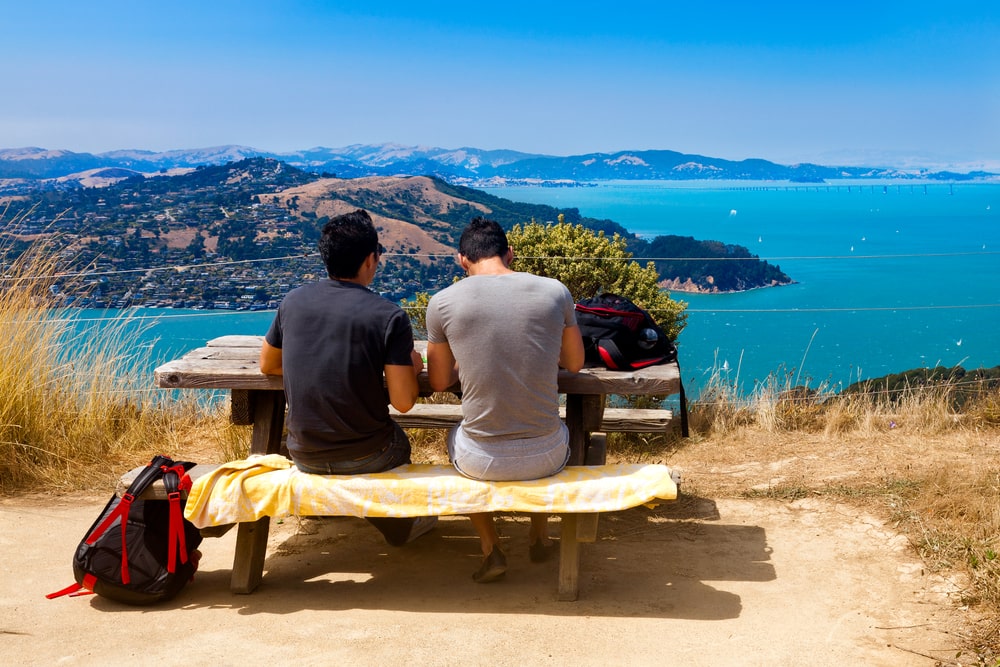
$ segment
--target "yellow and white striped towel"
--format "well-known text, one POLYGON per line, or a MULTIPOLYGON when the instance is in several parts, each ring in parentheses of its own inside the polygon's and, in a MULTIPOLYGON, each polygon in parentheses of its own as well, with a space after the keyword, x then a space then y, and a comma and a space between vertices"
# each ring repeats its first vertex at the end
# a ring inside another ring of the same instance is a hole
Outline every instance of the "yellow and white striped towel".
POLYGON ((581 513, 614 511, 676 499, 678 490, 669 467, 662 465, 616 464, 600 466, 570 466, 554 476, 536 480, 509 482, 484 482, 465 478, 449 465, 406 464, 387 472, 359 475, 330 476, 301 473, 288 459, 276 454, 229 462, 195 481, 187 500, 185 516, 199 528, 256 520, 265 516, 280 518, 291 515, 396 517, 458 515, 478 512, 501 511, 544 513, 581 513))

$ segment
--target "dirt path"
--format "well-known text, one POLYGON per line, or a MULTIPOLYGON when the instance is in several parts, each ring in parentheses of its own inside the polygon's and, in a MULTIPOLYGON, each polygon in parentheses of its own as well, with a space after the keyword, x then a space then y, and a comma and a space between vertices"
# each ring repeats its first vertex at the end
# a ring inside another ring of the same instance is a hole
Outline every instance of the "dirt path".
POLYGON ((928 666, 955 659, 958 638, 949 631, 960 626, 953 584, 926 573, 903 539, 876 519, 828 501, 718 500, 692 498, 659 510, 638 509, 602 516, 598 543, 582 545, 580 600, 574 603, 556 601, 557 563, 529 564, 524 519, 506 519, 502 528, 511 566, 505 582, 476 586, 469 577, 477 564, 475 536, 467 519, 445 518, 431 534, 402 549, 392 549, 362 520, 340 518, 302 523, 291 519, 273 527, 263 585, 252 596, 232 596, 228 588, 235 536, 204 541, 202 567, 194 583, 171 604, 150 609, 123 607, 92 596, 48 601, 43 596, 72 582, 70 554, 103 505, 103 499, 19 498, 0 502, 0 650, 7 665, 175 664, 181 662, 218 665, 292 664, 415 665, 736 665, 831 665, 928 666))

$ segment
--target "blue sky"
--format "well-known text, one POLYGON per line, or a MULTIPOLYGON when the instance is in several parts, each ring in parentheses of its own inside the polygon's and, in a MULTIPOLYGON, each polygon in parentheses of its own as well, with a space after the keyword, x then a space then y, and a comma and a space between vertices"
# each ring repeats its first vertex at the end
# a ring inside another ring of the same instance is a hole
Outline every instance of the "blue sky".
POLYGON ((1000 1, 979 1, 709 2, 407 2, 216 0, 158 2, 40 1, 0 4, 0 149, 30 146, 93 152, 130 148, 163 150, 236 144, 275 151, 372 143, 515 150, 556 155, 647 149, 667 149, 733 159, 759 157, 783 163, 979 165, 1000 169, 1000 1))

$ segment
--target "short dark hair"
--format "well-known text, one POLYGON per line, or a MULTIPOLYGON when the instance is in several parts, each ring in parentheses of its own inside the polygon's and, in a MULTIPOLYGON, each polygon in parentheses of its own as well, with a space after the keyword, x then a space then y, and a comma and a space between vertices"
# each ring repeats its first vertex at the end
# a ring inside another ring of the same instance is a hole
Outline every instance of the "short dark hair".
POLYGON ((506 234, 500 225, 495 221, 486 219, 480 216, 471 220, 462 233, 459 243, 459 253, 464 256, 472 263, 491 257, 503 257, 509 249, 508 240, 506 234))
POLYGON ((348 279, 356 277, 366 257, 373 252, 378 253, 380 249, 377 232, 370 216, 365 210, 359 209, 353 212, 333 217, 324 225, 318 247, 330 278, 343 278, 348 279))

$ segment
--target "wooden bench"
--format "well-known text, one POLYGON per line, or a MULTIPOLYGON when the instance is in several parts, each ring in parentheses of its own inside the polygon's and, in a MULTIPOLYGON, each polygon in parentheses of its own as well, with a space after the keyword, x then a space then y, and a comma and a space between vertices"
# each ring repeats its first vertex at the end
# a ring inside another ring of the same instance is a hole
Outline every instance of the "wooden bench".
MULTIPOLYGON (((579 583, 579 543, 596 541, 599 511, 585 512, 560 512, 561 525, 559 542, 560 546, 558 596, 560 600, 572 601, 578 599, 579 583)), ((254 571, 237 573, 234 569, 233 590, 237 593, 250 593, 263 576, 263 560, 255 562, 247 558, 241 558, 238 552, 235 563, 246 563, 254 571), (247 588, 239 582, 248 582, 247 588)), ((620 468, 616 466, 586 466, 588 472, 606 479, 611 478, 620 468)), ((188 471, 193 481, 218 470, 218 465, 200 464, 188 471)), ((132 470, 122 476, 118 483, 117 491, 120 496, 144 468, 140 467, 132 470)), ((235 524, 209 526, 201 529, 203 537, 221 537, 235 524)), ((166 491, 161 481, 157 481, 143 494, 143 498, 166 499, 166 491)), ((425 474, 458 475, 450 465, 423 466, 425 474)), ((672 497, 661 497, 660 501, 674 500, 679 493, 680 478, 675 471, 670 471, 669 476, 672 483, 672 497)), ((487 482, 468 480, 470 484, 486 486, 487 490, 497 485, 504 485, 504 492, 509 493, 512 486, 518 486, 517 482, 487 482)), ((586 486, 604 480, 583 481, 586 486)), ((364 474, 344 478, 364 478, 364 474)), ((335 515, 359 516, 359 513, 335 515)), ((491 493, 483 493, 482 497, 489 497, 491 493)), ((493 511, 490 507, 482 511, 493 511)))

